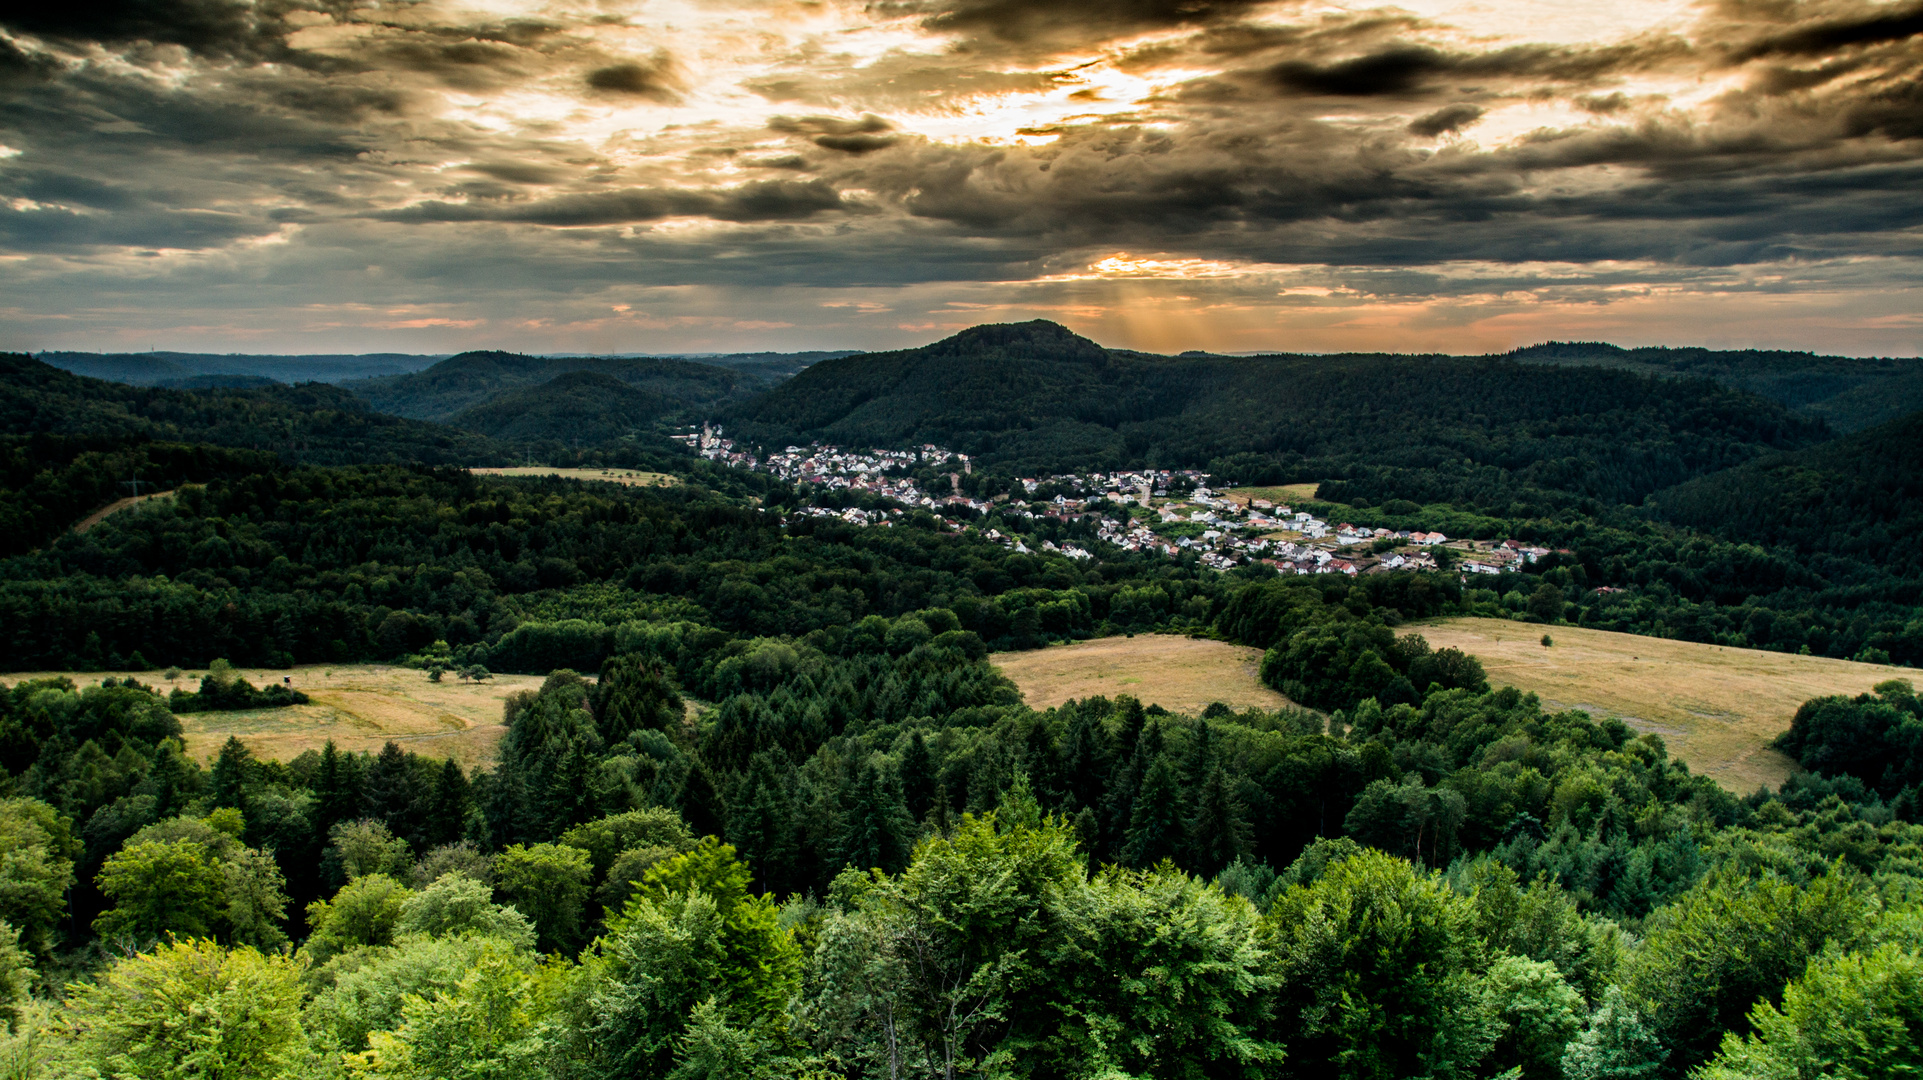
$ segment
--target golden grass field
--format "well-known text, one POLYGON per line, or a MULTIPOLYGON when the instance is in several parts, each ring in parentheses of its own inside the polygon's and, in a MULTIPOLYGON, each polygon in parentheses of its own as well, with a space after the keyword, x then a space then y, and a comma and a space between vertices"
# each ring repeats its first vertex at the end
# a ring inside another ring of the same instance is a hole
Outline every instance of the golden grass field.
MULTIPOLYGON (((541 676, 498 675, 481 683, 462 683, 451 674, 434 684, 422 670, 381 665, 315 665, 283 670, 242 669, 240 675, 258 688, 291 677, 293 687, 309 695, 311 704, 274 709, 188 714, 180 717, 189 754, 207 761, 230 735, 237 736, 259 757, 286 761, 331 739, 343 750, 378 752, 389 739, 408 750, 432 757, 453 757, 466 768, 491 763, 502 732, 502 699, 515 690, 539 688, 541 676)), ((119 673, 38 672, 0 676, 9 685, 28 679, 64 676, 83 686, 128 674, 164 693, 176 686, 189 691, 198 689, 200 672, 187 673, 171 683, 158 672, 119 673)))
POLYGON ((1290 704, 1287 698, 1260 683, 1257 671, 1262 651, 1222 642, 1167 635, 1140 635, 1133 637, 1111 637, 1029 651, 994 654, 990 660, 1017 685, 1030 708, 1047 709, 1069 700, 1101 695, 1111 698, 1127 694, 1177 713, 1197 714, 1214 701, 1239 708, 1255 706, 1273 710, 1290 704))
POLYGON ((1767 745, 1788 726, 1799 705, 1816 696, 1860 694, 1888 678, 1917 678, 1913 669, 1676 641, 1564 626, 1553 627, 1483 618, 1459 618, 1411 626, 1436 648, 1456 647, 1480 659, 1494 686, 1510 685, 1539 695, 1550 708, 1579 708, 1600 716, 1616 716, 1638 731, 1660 733, 1671 755, 1741 795, 1763 784, 1778 785, 1796 769, 1792 761, 1767 745), (1554 640, 1551 648, 1539 644, 1546 631, 1554 640))
POLYGON ((599 469, 557 468, 541 466, 475 468, 468 470, 475 475, 525 476, 558 476, 565 479, 606 481, 631 486, 671 486, 677 482, 672 475, 660 473, 621 469, 599 469))

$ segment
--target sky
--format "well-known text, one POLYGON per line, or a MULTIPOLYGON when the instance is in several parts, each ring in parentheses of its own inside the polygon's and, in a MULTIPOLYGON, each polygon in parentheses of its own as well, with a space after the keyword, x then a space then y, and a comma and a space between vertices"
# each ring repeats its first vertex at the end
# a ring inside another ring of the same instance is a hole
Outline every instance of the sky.
POLYGON ((108 0, 11 6, 0 18, 0 350, 652 352, 904 347, 980 323, 1051 318, 1108 345, 1157 351, 1495 351, 1550 339, 1915 356, 1923 344, 1923 4, 1825 0, 1415 0, 1397 5, 1241 0, 108 0))

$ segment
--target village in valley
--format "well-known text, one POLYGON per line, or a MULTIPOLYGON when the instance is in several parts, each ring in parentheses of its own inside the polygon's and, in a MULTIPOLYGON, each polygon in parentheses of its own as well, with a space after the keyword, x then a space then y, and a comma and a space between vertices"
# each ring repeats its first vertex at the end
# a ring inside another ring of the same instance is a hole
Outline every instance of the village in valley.
POLYGON ((1395 570, 1453 569, 1466 575, 1512 572, 1550 552, 1515 540, 1453 540, 1442 533, 1367 527, 1326 520, 1270 497, 1270 488, 1212 489, 1208 472, 1169 469, 1065 474, 1019 479, 1020 489, 982 498, 964 493, 962 478, 973 474, 968 456, 929 443, 913 450, 860 450, 816 443, 759 455, 740 448, 715 425, 673 436, 715 463, 766 473, 828 493, 867 495, 897 506, 805 506, 793 512, 794 517, 835 517, 854 525, 888 527, 915 510, 929 512, 944 529, 970 531, 1018 551, 1042 550, 1078 560, 1095 557, 1080 543, 1041 540, 1031 549, 1028 537, 993 524, 1047 519, 1093 526, 1093 541, 1126 551, 1195 556, 1201 565, 1220 571, 1251 563, 1264 563, 1283 573, 1352 575, 1395 570), (915 475, 939 469, 950 490, 925 490, 915 475))

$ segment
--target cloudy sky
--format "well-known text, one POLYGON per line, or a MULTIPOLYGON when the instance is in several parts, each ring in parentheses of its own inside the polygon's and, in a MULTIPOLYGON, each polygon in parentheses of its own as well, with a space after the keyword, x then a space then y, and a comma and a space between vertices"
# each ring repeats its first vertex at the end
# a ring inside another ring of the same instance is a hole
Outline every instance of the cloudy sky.
POLYGON ((1410 0, 1396 5, 1240 0, 109 0, 0 14, 0 348, 189 349, 220 351, 648 351, 900 346, 981 322, 1050 317, 1112 345, 1159 350, 1496 349, 1554 338, 1917 355, 1923 331, 1923 5, 1849 0, 1410 0))

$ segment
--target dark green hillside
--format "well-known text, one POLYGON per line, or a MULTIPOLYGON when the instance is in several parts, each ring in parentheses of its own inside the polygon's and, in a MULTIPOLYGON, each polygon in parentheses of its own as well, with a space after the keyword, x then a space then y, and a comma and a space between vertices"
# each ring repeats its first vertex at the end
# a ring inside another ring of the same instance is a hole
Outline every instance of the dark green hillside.
POLYGON ((758 376, 724 367, 678 359, 646 358, 542 358, 495 351, 478 351, 456 355, 422 372, 349 383, 348 388, 374 409, 416 419, 444 421, 485 404, 497 394, 539 386, 569 372, 593 372, 688 408, 705 411, 759 390, 766 383, 758 376))
POLYGON ((185 353, 160 351, 141 353, 91 353, 58 351, 39 353, 37 359, 76 374, 136 385, 159 385, 199 375, 250 375, 288 383, 310 381, 335 382, 417 371, 441 359, 441 355, 417 355, 396 353, 279 355, 185 353))
POLYGON ((1820 355, 1802 351, 1643 347, 1630 350, 1601 342, 1550 342, 1513 351, 1507 356, 1525 364, 1563 366, 1600 366, 1660 376, 1708 378, 1773 400, 1810 416, 1822 418, 1841 432, 1861 430, 1923 408, 1923 361, 1916 358, 1864 358, 1820 355))
POLYGON ((1854 557, 1877 562, 1906 577, 1923 574, 1923 411, 1893 422, 1796 453, 1772 456, 1659 493, 1652 501, 1664 518, 1736 539, 1792 548, 1804 553, 1854 557))
POLYGON ((316 464, 391 461, 436 464, 482 464, 500 457, 501 450, 478 435, 374 412, 340 388, 314 383, 241 389, 181 390, 135 387, 75 375, 23 355, 0 355, 0 430, 11 436, 42 435, 103 444, 145 440, 210 443, 220 446, 273 451, 291 461, 316 464))
POLYGON ((480 405, 461 412, 448 420, 449 425, 508 441, 557 441, 570 446, 593 446, 649 430, 660 418, 679 407, 675 399, 629 385, 610 375, 589 370, 566 373, 538 386, 499 393, 480 405))
POLYGON ((1507 509, 1513 500, 1589 498, 1634 504, 1647 493, 1743 462, 1768 450, 1801 448, 1822 438, 1822 426, 1776 404, 1702 380, 1660 379, 1604 368, 1532 366, 1498 358, 1379 355, 1225 357, 1205 355, 1167 357, 1107 350, 1051 322, 978 327, 924 348, 823 361, 731 414, 740 434, 772 443, 807 438, 884 445, 938 442, 978 456, 998 472, 1036 473, 1076 467, 1204 467, 1241 482, 1347 477, 1358 482, 1354 495, 1466 502, 1507 509))

